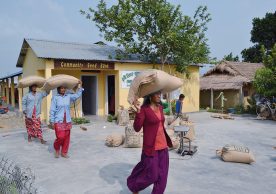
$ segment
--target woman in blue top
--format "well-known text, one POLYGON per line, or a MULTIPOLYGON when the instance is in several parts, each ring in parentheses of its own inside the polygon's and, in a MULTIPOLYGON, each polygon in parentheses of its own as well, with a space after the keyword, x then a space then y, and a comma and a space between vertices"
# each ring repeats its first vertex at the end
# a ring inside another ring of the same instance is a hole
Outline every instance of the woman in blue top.
POLYGON ((29 87, 29 93, 28 93, 23 97, 22 101, 22 105, 23 113, 25 116, 25 122, 27 130, 28 136, 28 141, 31 142, 32 138, 36 138, 40 139, 41 143, 44 144, 47 142, 43 140, 41 126, 40 113, 41 115, 41 107, 42 99, 47 96, 50 92, 37 92, 37 85, 33 85, 29 87))
POLYGON ((58 94, 52 97, 52 99, 50 111, 50 122, 56 134, 56 139, 54 143, 55 153, 55 157, 58 158, 60 154, 60 148, 61 150, 61 156, 67 158, 68 158, 68 155, 67 155, 69 147, 70 139, 70 130, 72 126, 71 122, 70 109, 70 104, 74 101, 81 97, 82 93, 84 89, 81 87, 82 83, 83 82, 79 81, 78 89, 75 94, 70 94, 66 93, 66 88, 62 86, 57 88, 58 94))

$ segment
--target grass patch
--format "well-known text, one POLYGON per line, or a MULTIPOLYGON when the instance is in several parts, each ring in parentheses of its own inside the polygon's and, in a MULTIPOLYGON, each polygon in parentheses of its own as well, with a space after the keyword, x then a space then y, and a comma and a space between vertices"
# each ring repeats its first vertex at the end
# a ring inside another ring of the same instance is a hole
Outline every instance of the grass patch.
POLYGON ((83 117, 78 117, 80 118, 72 118, 73 124, 78 124, 76 125, 83 124, 90 123, 90 120, 87 119, 83 117))
POLYGON ((10 184, 5 177, 1 177, 0 175, 0 185, 5 187, 1 188, 0 187, 0 192, 1 192, 12 194, 19 194, 19 192, 18 191, 15 183, 12 183, 10 184), (1 189, 5 188, 4 189, 4 190, 1 189))

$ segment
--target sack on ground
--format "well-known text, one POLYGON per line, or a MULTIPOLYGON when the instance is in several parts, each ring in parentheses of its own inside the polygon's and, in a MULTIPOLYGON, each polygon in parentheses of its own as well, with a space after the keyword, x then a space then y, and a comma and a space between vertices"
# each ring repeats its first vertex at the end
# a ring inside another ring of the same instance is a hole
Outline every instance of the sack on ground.
POLYGON ((124 136, 121 134, 112 134, 108 136, 107 135, 105 142, 105 144, 109 147, 117 147, 123 144, 124 140, 124 136))
POLYGON ((121 106, 118 111, 117 117, 117 121, 118 125, 122 126, 126 126, 129 122, 130 118, 129 120, 129 114, 128 109, 125 109, 121 106))
POLYGON ((61 74, 53 76, 46 80, 46 81, 42 89, 46 91, 48 91, 52 90, 61 86, 66 87, 68 89, 72 89, 78 85, 79 79, 76 78, 72 76, 63 74, 61 74))
POLYGON ((218 155, 226 162, 230 162, 245 163, 249 164, 253 162, 255 162, 255 160, 254 156, 250 150, 246 147, 231 145, 225 145, 221 150, 217 150, 217 155, 218 155))
POLYGON ((160 70, 156 70, 150 69, 152 70, 147 70, 140 73, 134 79, 131 84, 129 91, 128 97, 128 101, 131 105, 137 97, 140 98, 155 92, 160 91, 163 93, 174 91, 183 85, 183 81, 179 78, 172 76, 165 72, 160 70))
POLYGON ((131 148, 140 148, 142 146, 142 142, 143 138, 142 137, 141 132, 136 132, 133 127, 133 123, 131 121, 125 128, 125 143, 124 147, 131 148))
POLYGON ((23 88, 28 87, 33 85, 37 85, 38 87, 42 87, 46 81, 46 79, 42 77, 38 76, 28 76, 23 78, 19 81, 18 86, 18 88, 23 88))

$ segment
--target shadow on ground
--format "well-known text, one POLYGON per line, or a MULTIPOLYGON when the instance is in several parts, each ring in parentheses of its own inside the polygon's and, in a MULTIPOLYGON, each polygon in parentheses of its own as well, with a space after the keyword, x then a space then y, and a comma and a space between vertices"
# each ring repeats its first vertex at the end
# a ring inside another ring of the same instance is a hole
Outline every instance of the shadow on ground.
POLYGON ((276 162, 276 156, 273 156, 269 158, 273 161, 276 162))
MULTIPOLYGON (((104 180, 109 184, 115 184, 116 182, 116 181, 121 185, 122 189, 120 192, 120 194, 127 194, 131 193, 128 188, 127 185, 127 178, 130 174, 133 168, 134 168, 133 164, 123 163, 112 163, 100 169, 100 177, 104 180)), ((143 193, 151 193, 151 189, 149 188, 148 188, 144 190, 143 193)))

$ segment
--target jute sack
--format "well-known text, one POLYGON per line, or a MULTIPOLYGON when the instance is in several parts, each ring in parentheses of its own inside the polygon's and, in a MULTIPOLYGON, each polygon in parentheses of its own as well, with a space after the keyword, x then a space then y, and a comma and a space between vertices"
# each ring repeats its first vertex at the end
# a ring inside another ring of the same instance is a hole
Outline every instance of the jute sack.
POLYGON ((68 89, 72 89, 78 85, 79 79, 76 78, 72 76, 63 74, 61 74, 53 76, 46 80, 46 81, 42 89, 46 91, 49 91, 61 86, 62 86, 68 89))
POLYGON ((173 130, 175 126, 179 126, 180 124, 180 120, 178 117, 175 121, 174 119, 174 123, 173 121, 170 125, 169 124, 167 129, 169 129, 173 130))
POLYGON ((245 163, 249 164, 253 162, 255 162, 255 160, 254 156, 250 150, 246 147, 231 145, 225 145, 221 150, 217 150, 216 152, 218 156, 219 156, 226 162, 230 162, 245 163))
POLYGON ((33 85, 37 85, 38 87, 42 87, 46 81, 47 80, 42 77, 36 76, 28 76, 23 78, 19 81, 18 86, 18 88, 23 88, 28 87, 33 85))
POLYGON ((105 142, 105 144, 109 147, 117 147, 123 144, 124 140, 124 136, 121 134, 112 134, 108 136, 107 135, 105 142))
POLYGON ((138 148, 142 147, 142 139, 143 141, 141 133, 137 133, 134 129, 133 127, 133 123, 131 121, 125 128, 125 143, 124 147, 129 148, 138 148))
POLYGON ((180 140, 179 137, 172 136, 170 137, 172 142, 173 147, 169 149, 172 149, 170 150, 177 149, 178 149, 180 144, 180 140))
POLYGON ((134 79, 131 84, 129 91, 128 98, 128 102, 131 104, 138 98, 144 97, 150 94, 155 92, 160 91, 163 93, 165 93, 173 91, 177 89, 183 85, 183 83, 182 79, 172 76, 165 72, 160 70, 156 70, 150 69, 152 70, 147 70, 140 73, 134 79))
POLYGON ((129 120, 129 114, 128 109, 124 109, 122 106, 118 109, 117 120, 118 125, 122 126, 126 126, 129 122, 130 118, 129 120))

